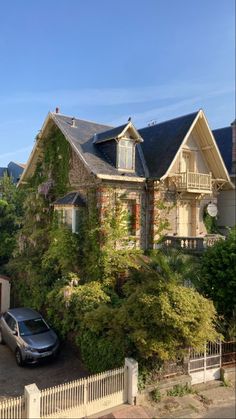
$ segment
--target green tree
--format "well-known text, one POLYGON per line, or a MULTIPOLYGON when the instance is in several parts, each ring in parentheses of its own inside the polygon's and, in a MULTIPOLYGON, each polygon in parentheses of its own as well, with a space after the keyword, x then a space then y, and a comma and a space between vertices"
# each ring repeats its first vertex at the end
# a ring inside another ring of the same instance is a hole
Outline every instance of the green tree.
POLYGON ((201 265, 201 273, 196 284, 199 290, 207 297, 212 299, 219 315, 223 316, 226 322, 231 320, 236 315, 236 230, 235 228, 230 231, 228 237, 224 240, 220 240, 206 250, 202 258, 201 265))

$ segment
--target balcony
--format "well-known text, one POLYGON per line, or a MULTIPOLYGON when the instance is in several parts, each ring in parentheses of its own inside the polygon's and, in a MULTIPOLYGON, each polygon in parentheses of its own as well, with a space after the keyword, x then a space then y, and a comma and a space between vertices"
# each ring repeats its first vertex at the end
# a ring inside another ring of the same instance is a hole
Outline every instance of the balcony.
POLYGON ((212 177, 211 173, 209 174, 186 171, 175 175, 175 181, 176 189, 179 191, 191 192, 196 193, 211 193, 212 189, 212 177))
POLYGON ((200 237, 188 236, 190 237, 178 236, 165 236, 163 240, 162 245, 164 248, 175 248, 192 253, 196 252, 196 253, 200 252, 200 253, 204 251, 207 247, 210 247, 214 245, 217 241, 221 239, 224 241, 225 237, 219 234, 207 234, 207 235, 200 237))

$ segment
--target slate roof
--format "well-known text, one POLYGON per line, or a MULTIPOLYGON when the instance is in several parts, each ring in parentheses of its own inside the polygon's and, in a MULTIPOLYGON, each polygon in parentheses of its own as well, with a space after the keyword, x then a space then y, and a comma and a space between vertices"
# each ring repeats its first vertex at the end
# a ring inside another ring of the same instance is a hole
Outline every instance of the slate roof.
POLYGON ((14 183, 17 183, 24 169, 25 165, 20 163, 10 162, 6 168, 1 168, 0 166, 0 177, 3 177, 5 172, 8 176, 12 177, 14 183))
POLYGON ((144 140, 141 144, 142 151, 149 171, 150 178, 161 178, 166 173, 180 146, 198 113, 198 111, 190 114, 183 116, 141 129, 139 129, 139 133, 144 140))
POLYGON ((58 199, 54 202, 54 205, 68 205, 81 206, 85 206, 85 202, 84 201, 79 194, 80 193, 75 192, 71 192, 66 195, 65 196, 58 199))
POLYGON ((5 172, 6 174, 7 172, 7 167, 0 167, 0 177, 3 177, 5 172))
POLYGON ((229 173, 232 173, 232 127, 229 126, 224 128, 218 129, 212 131, 217 144, 225 164, 227 169, 229 173))
POLYGON ((94 144, 98 144, 102 142, 117 138, 123 131, 128 124, 127 123, 122 125, 103 132, 97 134, 95 139, 94 140, 94 144))
MULTIPOLYGON (((80 156, 81 158, 92 173, 97 174, 121 176, 123 172, 119 171, 107 158, 98 145, 93 143, 95 133, 99 134, 105 131, 111 130, 112 127, 78 119, 74 119, 75 126, 72 126, 72 118, 64 115, 54 113, 50 115, 59 128, 80 156)), ((136 154, 136 164, 135 171, 131 173, 124 171, 124 175, 127 177, 145 177, 145 173, 139 151, 136 154)))

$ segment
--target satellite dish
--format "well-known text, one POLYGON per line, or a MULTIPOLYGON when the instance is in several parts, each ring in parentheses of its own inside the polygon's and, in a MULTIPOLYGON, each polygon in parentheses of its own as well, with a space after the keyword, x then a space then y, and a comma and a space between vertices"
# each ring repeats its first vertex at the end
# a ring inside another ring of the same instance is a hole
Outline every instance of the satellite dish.
POLYGON ((207 213, 212 217, 213 217, 217 216, 218 212, 218 208, 217 208, 216 204, 212 203, 209 203, 207 206, 207 213))

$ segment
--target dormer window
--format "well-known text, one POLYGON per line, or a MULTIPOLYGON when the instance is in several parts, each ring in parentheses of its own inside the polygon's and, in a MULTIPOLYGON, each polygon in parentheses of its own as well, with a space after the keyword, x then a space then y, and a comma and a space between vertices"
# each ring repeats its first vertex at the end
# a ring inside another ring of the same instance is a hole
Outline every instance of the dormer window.
POLYGON ((108 162, 114 166, 120 171, 127 172, 135 172, 135 150, 137 145, 143 141, 138 132, 133 125, 130 120, 127 124, 102 132, 94 134, 93 144, 100 148, 100 150, 107 159, 108 162))
POLYGON ((121 139, 118 143, 118 154, 117 152, 118 161, 117 163, 118 169, 125 170, 133 171, 135 167, 135 144, 133 140, 131 139, 121 139))

